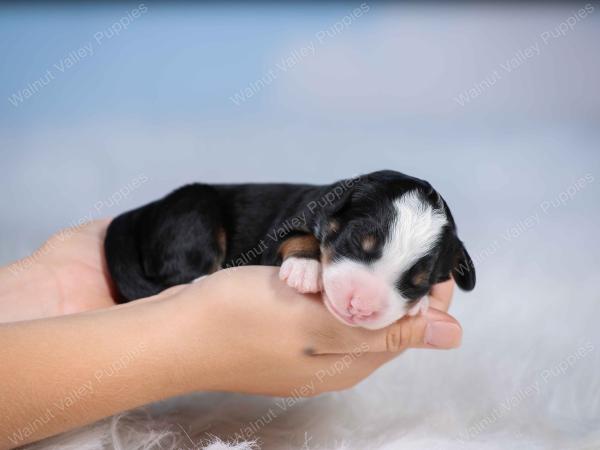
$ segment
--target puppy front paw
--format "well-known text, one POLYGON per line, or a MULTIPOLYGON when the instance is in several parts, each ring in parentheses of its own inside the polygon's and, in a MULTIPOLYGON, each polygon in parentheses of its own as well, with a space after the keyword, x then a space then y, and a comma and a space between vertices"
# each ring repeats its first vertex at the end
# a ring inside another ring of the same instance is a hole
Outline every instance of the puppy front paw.
POLYGON ((291 287, 295 288, 298 292, 305 293, 316 293, 322 291, 321 270, 321 265, 319 261, 307 258, 289 257, 283 263, 280 268, 279 275, 280 279, 284 281, 291 287))

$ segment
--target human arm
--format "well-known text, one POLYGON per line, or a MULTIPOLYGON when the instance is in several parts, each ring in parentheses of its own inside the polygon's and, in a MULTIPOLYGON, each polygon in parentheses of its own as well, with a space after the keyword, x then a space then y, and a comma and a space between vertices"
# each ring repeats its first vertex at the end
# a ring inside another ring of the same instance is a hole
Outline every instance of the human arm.
POLYGON ((424 342, 428 321, 438 319, 456 328, 447 347, 457 346, 460 341, 460 328, 450 316, 433 310, 428 317, 406 318, 388 329, 372 331, 346 327, 335 320, 314 297, 300 295, 278 281, 276 268, 266 267, 247 267, 218 273, 195 284, 175 287, 155 297, 110 308, 66 316, 0 325, 0 378, 5 381, 0 385, 0 407, 3 419, 0 426, 0 448, 10 448, 89 423, 112 414, 165 398, 194 391, 224 391, 283 396, 299 393, 308 396, 352 386, 407 347, 432 347, 424 342))

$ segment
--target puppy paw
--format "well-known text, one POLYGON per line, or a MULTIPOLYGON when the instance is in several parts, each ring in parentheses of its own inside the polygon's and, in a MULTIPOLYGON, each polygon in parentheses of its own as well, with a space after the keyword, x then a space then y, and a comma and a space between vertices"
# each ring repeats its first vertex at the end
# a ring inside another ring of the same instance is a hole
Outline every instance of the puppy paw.
POLYGON ((321 272, 321 265, 319 261, 312 259, 304 258, 288 257, 283 263, 280 268, 279 275, 280 279, 284 281, 291 287, 295 288, 298 292, 305 293, 316 293, 322 291, 321 272))
POLYGON ((428 296, 424 296, 414 305, 408 310, 407 314, 410 316, 415 316, 421 313, 421 314, 425 315, 429 307, 429 298, 428 296))

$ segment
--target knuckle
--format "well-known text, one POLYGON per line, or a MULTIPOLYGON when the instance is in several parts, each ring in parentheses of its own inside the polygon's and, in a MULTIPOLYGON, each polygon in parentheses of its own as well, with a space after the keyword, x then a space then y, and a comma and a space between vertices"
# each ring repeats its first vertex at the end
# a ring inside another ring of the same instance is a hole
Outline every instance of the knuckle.
POLYGON ((403 348, 405 341, 406 337, 400 324, 396 323, 389 327, 386 337, 386 347, 387 351, 391 352, 395 352, 399 351, 403 348))

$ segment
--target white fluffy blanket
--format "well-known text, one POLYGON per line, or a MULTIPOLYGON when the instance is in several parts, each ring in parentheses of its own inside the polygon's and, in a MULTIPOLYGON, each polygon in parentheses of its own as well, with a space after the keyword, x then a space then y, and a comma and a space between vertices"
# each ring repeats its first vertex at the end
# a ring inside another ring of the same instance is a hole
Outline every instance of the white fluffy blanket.
MULTIPOLYGON (((408 351, 352 390, 304 400, 290 399, 285 403, 278 399, 225 394, 198 394, 172 400, 110 418, 85 428, 47 440, 31 447, 38 449, 202 449, 209 450, 288 449, 467 450, 600 449, 600 330, 596 324, 600 309, 594 276, 579 268, 593 263, 590 257, 572 255, 571 265, 538 264, 509 248, 497 248, 492 256, 486 249, 476 255, 480 284, 472 294, 457 293, 452 311, 463 323, 465 336, 462 348, 450 352, 417 350, 408 351)), ((547 250, 538 249, 537 261, 553 261, 555 250, 549 245, 547 250)))

